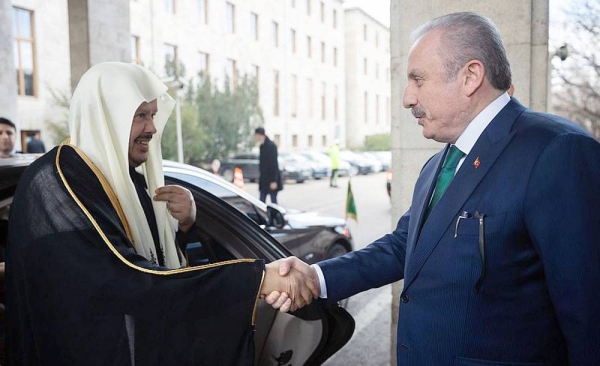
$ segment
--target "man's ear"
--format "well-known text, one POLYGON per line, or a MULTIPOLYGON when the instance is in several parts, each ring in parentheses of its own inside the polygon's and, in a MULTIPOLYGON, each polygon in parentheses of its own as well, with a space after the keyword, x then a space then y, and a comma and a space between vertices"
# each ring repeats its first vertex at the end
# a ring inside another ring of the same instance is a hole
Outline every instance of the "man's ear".
POLYGON ((485 78, 485 70, 484 66, 481 61, 477 60, 470 60, 463 68, 463 88, 466 95, 470 97, 474 93, 477 91, 482 84, 485 78))

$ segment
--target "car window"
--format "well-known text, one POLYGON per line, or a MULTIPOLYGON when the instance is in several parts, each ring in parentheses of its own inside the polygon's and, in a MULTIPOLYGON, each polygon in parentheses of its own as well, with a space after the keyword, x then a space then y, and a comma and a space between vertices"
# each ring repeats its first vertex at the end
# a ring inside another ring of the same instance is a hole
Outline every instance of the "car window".
POLYGON ((169 172, 168 175, 174 178, 187 182, 200 188, 218 197, 237 209, 260 225, 264 225, 267 224, 267 219, 266 214, 262 212, 262 210, 256 208, 253 204, 229 189, 214 182, 192 175, 169 172))

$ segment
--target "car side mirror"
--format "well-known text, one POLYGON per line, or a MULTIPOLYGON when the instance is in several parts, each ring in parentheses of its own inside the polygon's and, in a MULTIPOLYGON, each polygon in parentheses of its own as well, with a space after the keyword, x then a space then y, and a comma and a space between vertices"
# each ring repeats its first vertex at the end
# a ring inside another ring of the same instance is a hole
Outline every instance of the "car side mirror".
POLYGON ((267 206, 267 210, 268 222, 269 226, 278 228, 282 228, 286 225, 285 214, 286 212, 284 208, 276 204, 270 204, 267 206))

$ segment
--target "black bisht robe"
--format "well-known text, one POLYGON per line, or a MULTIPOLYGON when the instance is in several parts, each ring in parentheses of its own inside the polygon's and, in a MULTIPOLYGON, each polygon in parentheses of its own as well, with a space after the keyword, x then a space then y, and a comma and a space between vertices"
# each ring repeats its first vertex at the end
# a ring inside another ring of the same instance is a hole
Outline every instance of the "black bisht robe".
POLYGON ((254 358, 253 331, 256 305, 264 272, 264 262, 254 260, 241 260, 176 270, 156 266, 134 251, 114 203, 89 165, 71 146, 56 148, 33 163, 22 177, 14 198, 9 221, 9 239, 7 251, 7 341, 8 364, 21 366, 46 365, 103 365, 152 366, 165 365, 252 365, 254 358))

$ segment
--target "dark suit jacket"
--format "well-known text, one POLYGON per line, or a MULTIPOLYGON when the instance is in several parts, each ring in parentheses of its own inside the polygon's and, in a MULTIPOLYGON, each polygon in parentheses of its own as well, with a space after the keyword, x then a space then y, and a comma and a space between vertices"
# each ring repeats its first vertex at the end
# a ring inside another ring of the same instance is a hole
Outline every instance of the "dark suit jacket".
POLYGON ((319 264, 324 273, 330 302, 401 279, 405 280, 400 305, 397 354, 399 365, 572 365, 600 365, 600 144, 572 122, 555 116, 533 112, 512 99, 484 131, 426 222, 422 222, 447 147, 427 162, 416 183, 411 209, 399 220, 396 230, 359 251, 319 264), (474 288, 482 274, 483 262, 479 247, 480 220, 474 218, 461 221, 456 231, 456 220, 463 211, 485 214, 483 229, 484 235, 485 274, 479 292, 474 288))
POLYGON ((278 153, 276 144, 266 136, 264 143, 260 146, 259 167, 260 174, 259 181, 259 189, 262 191, 270 191, 270 183, 274 182, 278 182, 278 191, 282 189, 281 180, 278 163, 278 153))
POLYGON ((28 142, 27 147, 27 153, 45 153, 46 151, 45 147, 42 141, 40 140, 32 139, 28 142))

